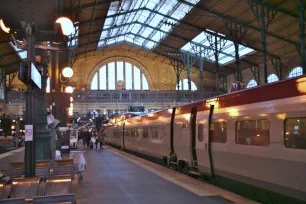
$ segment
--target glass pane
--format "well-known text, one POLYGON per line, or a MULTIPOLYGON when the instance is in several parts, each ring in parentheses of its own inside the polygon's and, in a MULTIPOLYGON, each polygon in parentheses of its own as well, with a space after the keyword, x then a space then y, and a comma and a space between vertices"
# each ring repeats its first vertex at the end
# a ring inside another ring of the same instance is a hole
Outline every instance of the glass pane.
POLYGON ((238 144, 247 145, 264 146, 268 146, 269 144, 269 131, 270 129, 268 120, 254 120, 250 121, 238 121, 236 124, 236 143, 238 144))
POLYGON ((125 64, 126 70, 126 81, 125 79, 126 85, 126 90, 132 90, 132 66, 131 64, 126 62, 125 64))
POLYGON ((47 81, 46 92, 49 93, 50 93, 50 77, 48 77, 47 81))
POLYGON ((154 139, 158 139, 158 128, 156 127, 151 127, 151 138, 154 139))
POLYGON ((306 118, 291 118, 285 120, 285 145, 287 148, 302 149, 306 149, 306 118))
POLYGON ((196 91, 197 89, 197 87, 193 81, 191 81, 191 89, 192 91, 196 91))
POLYGON ((269 75, 267 79, 268 83, 272 83, 280 80, 278 78, 275 74, 270 74, 272 75, 269 75))
POLYGON ((112 62, 108 64, 108 90, 115 90, 115 64, 116 63, 112 62))
POLYGON ((246 87, 247 88, 249 88, 257 86, 257 82, 253 79, 249 81, 246 87))
POLYGON ((134 90, 141 90, 140 77, 140 71, 135 65, 134 67, 134 90))
POLYGON ((217 143, 226 143, 227 137, 227 124, 224 122, 214 122, 216 123, 212 123, 210 129, 212 137, 212 142, 217 143))
POLYGON ((145 90, 149 90, 149 88, 147 80, 144 74, 142 72, 142 89, 145 90))
POLYGON ((98 81, 97 73, 96 73, 93 78, 91 85, 91 90, 98 90, 98 83, 97 79, 98 81))
POLYGON ((149 136, 149 132, 148 128, 144 128, 143 131, 143 138, 148 138, 149 136))
POLYGON ((117 63, 117 81, 121 80, 124 81, 124 80, 123 77, 124 79, 123 73, 124 75, 123 70, 123 63, 124 62, 120 61, 118 62, 117 63))
POLYGON ((295 68, 289 73, 288 78, 291 78, 299 76, 303 74, 303 72, 302 67, 297 67, 295 68))
POLYGON ((198 139, 201 143, 204 139, 204 125, 203 124, 199 124, 198 127, 198 139))
POLYGON ((188 79, 184 79, 183 81, 183 85, 182 90, 188 90, 189 86, 188 88, 188 79))
POLYGON ((100 73, 99 81, 100 79, 100 90, 105 90, 107 89, 106 84, 106 67, 105 65, 100 69, 99 73, 100 73))

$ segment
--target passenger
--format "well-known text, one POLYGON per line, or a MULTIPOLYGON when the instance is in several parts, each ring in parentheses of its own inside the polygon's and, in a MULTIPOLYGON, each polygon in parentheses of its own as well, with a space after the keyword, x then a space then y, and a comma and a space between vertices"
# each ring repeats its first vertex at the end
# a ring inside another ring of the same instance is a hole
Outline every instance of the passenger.
POLYGON ((91 148, 90 147, 90 145, 91 137, 90 132, 87 131, 85 137, 85 138, 87 145, 87 149, 91 148))
POLYGON ((105 133, 101 133, 100 131, 98 138, 99 143, 100 145, 100 149, 103 150, 104 134, 105 133))

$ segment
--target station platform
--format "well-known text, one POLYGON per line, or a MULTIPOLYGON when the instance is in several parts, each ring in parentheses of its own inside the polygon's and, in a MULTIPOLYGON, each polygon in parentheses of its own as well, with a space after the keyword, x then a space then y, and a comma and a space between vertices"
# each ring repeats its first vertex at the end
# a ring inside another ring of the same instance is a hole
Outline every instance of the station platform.
POLYGON ((77 204, 85 203, 122 204, 167 204, 171 203, 180 204, 184 204, 188 203, 193 204, 227 204, 231 203, 252 204, 257 202, 249 200, 238 195, 180 173, 143 159, 111 147, 106 146, 103 151, 99 150, 89 150, 84 153, 87 163, 87 168, 83 175, 83 179, 79 182, 76 192, 77 204))

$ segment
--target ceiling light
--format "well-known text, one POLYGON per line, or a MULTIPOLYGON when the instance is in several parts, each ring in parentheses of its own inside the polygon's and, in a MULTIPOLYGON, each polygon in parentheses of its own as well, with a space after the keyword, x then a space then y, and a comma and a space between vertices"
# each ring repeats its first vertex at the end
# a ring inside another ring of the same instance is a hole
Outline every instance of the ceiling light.
POLYGON ((68 93, 73 93, 73 87, 69 86, 68 85, 65 89, 65 92, 68 93))
POLYGON ((0 26, 3 31, 7 33, 11 32, 10 31, 10 28, 5 26, 5 25, 2 19, 0 19, 0 26))
POLYGON ((63 34, 67 36, 72 34, 74 31, 74 26, 72 22, 69 18, 65 17, 61 17, 57 19, 56 22, 57 23, 61 24, 61 27, 63 34))
POLYGON ((65 67, 62 71, 63 76, 67 78, 69 78, 73 76, 73 72, 72 68, 68 67, 65 67))

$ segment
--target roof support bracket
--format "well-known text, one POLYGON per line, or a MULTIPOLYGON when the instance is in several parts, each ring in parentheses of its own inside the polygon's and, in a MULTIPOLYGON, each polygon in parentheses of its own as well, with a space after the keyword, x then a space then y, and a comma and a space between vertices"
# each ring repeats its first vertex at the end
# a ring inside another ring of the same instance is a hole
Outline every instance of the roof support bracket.
POLYGON ((186 68, 187 72, 188 86, 188 90, 191 91, 191 78, 190 80, 191 74, 191 69, 194 64, 196 61, 198 57, 195 56, 189 53, 185 52, 181 52, 180 55, 183 62, 186 68))
POLYGON ((273 10, 272 10, 267 7, 261 2, 255 2, 252 0, 248 0, 248 3, 256 18, 260 27, 261 34, 262 38, 262 46, 264 61, 264 83, 266 84, 269 82, 267 81, 268 73, 267 68, 268 70, 267 61, 267 56, 268 52, 267 47, 267 41, 266 39, 267 35, 267 31, 270 24, 274 19, 276 14, 277 14, 277 11, 273 10))
POLYGON ((225 92, 226 94, 227 90, 227 77, 225 76, 220 76, 219 79, 219 81, 221 85, 220 90, 225 92))
POLYGON ((252 66, 251 69, 252 72, 256 82, 257 82, 258 85, 260 85, 260 78, 259 67, 257 66, 252 66))
POLYGON ((243 39, 248 31, 249 29, 244 26, 231 22, 223 20, 229 33, 229 36, 231 36, 233 42, 235 47, 236 72, 234 74, 236 80, 240 82, 242 82, 242 76, 240 68, 240 61, 239 48, 239 44, 241 44, 243 39))
POLYGON ((279 77, 279 80, 282 80, 282 69, 281 62, 280 58, 271 58, 271 61, 274 68, 276 72, 278 77, 279 77))
MULTIPOLYGON (((180 97, 179 98, 180 82, 180 78, 182 73, 185 69, 184 63, 172 58, 173 57, 169 57, 170 62, 176 74, 176 78, 177 90, 177 101, 179 101, 180 97)), ((177 52, 173 54, 179 55, 181 54, 178 52, 177 52)), ((174 53, 170 53, 172 54, 174 53)))
POLYGON ((216 85, 217 93, 219 96, 220 91, 219 68, 219 55, 225 47, 227 40, 218 37, 204 32, 205 35, 207 39, 214 54, 215 58, 216 77, 216 85))
POLYGON ((6 88, 9 89, 11 88, 11 84, 17 74, 17 72, 13 72, 15 73, 9 74, 7 75, 6 80, 6 88))

